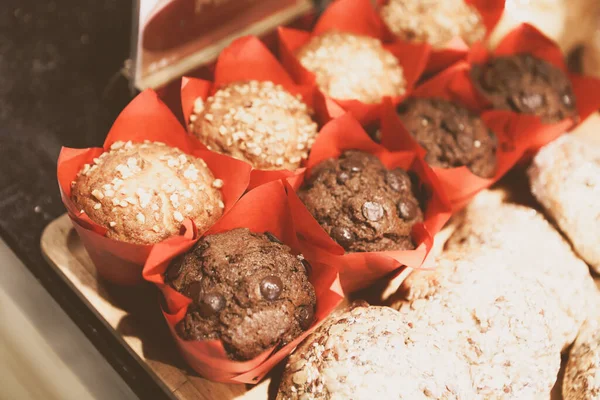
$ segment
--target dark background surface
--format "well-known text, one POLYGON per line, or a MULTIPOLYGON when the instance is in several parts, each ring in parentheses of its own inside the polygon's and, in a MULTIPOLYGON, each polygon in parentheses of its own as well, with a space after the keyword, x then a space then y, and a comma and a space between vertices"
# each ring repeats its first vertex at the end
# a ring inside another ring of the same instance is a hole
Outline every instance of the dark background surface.
POLYGON ((114 119, 132 97, 127 80, 119 73, 129 55, 132 17, 132 2, 127 0, 0 0, 0 235, 23 261, 34 275, 81 328, 87 336, 141 398, 160 398, 161 390, 69 288, 46 264, 40 251, 39 242, 43 228, 52 220, 64 213, 56 180, 56 162, 61 146, 78 147, 100 146, 114 119))

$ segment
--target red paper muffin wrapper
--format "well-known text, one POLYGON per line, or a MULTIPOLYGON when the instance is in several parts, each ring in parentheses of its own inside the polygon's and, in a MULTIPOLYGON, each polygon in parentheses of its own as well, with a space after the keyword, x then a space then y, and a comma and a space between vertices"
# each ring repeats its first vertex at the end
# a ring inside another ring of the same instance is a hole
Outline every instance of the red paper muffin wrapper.
POLYGON ((117 141, 143 142, 145 140, 162 142, 169 146, 178 148, 188 154, 203 159, 216 177, 223 180, 224 185, 221 190, 225 206, 224 213, 228 212, 247 188, 251 169, 248 164, 207 150, 202 144, 187 134, 176 118, 152 90, 146 90, 133 99, 117 118, 109 132, 102 148, 75 149, 63 147, 58 160, 57 174, 62 200, 74 225, 100 276, 113 283, 124 285, 139 283, 142 279, 142 268, 153 245, 141 245, 123 242, 105 237, 107 229, 94 222, 71 201, 71 183, 85 164, 93 164, 93 159, 109 149, 112 144, 117 141))
MULTIPOLYGON (((315 112, 315 119, 320 126, 331 119, 330 110, 323 95, 314 84, 297 85, 294 81, 274 56, 260 40, 253 36, 247 36, 238 39, 222 51, 216 63, 214 73, 214 82, 186 77, 182 78, 181 95, 181 103, 186 124, 188 124, 193 111, 195 100, 201 97, 204 101, 222 86, 233 82, 253 80, 264 81, 270 81, 280 85, 290 93, 302 96, 303 101, 315 112)), ((263 183, 284 178, 293 175, 295 171, 283 170, 265 170, 253 169, 249 190, 263 183)), ((334 107, 331 112, 336 112, 334 107)))
MULTIPOLYGON (((520 139, 526 141, 526 154, 533 154, 543 146, 577 125, 600 107, 600 79, 569 73, 562 52, 557 44, 531 25, 527 24, 521 24, 505 36, 494 51, 490 52, 480 44, 473 46, 468 56, 469 64, 484 64, 490 57, 504 56, 527 53, 550 63, 564 72, 571 82, 576 100, 576 106, 579 118, 568 118, 555 124, 544 124, 535 116, 514 113, 516 118, 520 120, 519 125, 531 125, 531 131, 522 133, 520 139)), ((457 79, 453 84, 454 88, 470 93, 470 103, 482 109, 490 108, 490 104, 476 91, 471 82, 467 71, 462 79, 457 79), (468 86, 468 88, 459 89, 461 85, 468 86)))
POLYGON ((451 213, 451 206, 438 179, 432 169, 421 159, 416 151, 391 152, 371 140, 358 121, 348 113, 325 125, 318 140, 313 147, 307 166, 307 170, 304 174, 285 180, 288 187, 288 199, 304 253, 339 266, 342 286, 346 293, 361 289, 402 266, 419 269, 432 247, 434 235, 439 231, 449 218, 451 213), (329 158, 338 158, 343 151, 352 149, 361 150, 376 155, 388 169, 399 167, 405 170, 411 170, 417 174, 429 197, 424 215, 424 222, 413 225, 412 236, 416 246, 416 250, 354 253, 345 254, 344 249, 333 240, 323 229, 302 203, 294 191, 302 186, 305 176, 309 176, 312 167, 329 158))
MULTIPOLYGON (((449 66, 459 61, 466 59, 469 52, 469 47, 461 37, 456 37, 451 40, 442 48, 432 48, 428 62, 424 74, 429 76, 443 70, 449 66)), ((467 3, 475 7, 480 14, 486 30, 486 38, 490 35, 499 21, 504 11, 505 5, 505 0, 463 0, 467 3)), ((395 36, 388 28, 377 12, 375 10, 375 15, 381 25, 387 40, 393 40, 395 36)), ((377 6, 378 8, 388 3, 389 0, 377 0, 377 6)))
MULTIPOLYGON (((505 126, 514 117, 514 113, 499 111, 490 111, 481 115, 485 124, 495 133, 498 144, 496 154, 497 162, 495 175, 490 178, 482 178, 472 173, 466 166, 454 168, 446 168, 432 167, 439 179, 452 205, 455 212, 467 203, 480 191, 490 186, 499 179, 515 165, 524 152, 523 146, 518 146, 513 139, 521 134, 514 131, 514 127, 506 128, 505 126)), ((384 105, 381 121, 381 144, 391 151, 415 151, 424 156, 426 152, 412 136, 404 126, 397 114, 394 106, 389 102, 384 105)), ((452 85, 454 78, 469 70, 469 65, 464 61, 456 64, 414 90, 413 97, 426 98, 439 98, 463 105, 463 98, 468 97, 469 93, 464 94, 459 90, 453 90, 452 85)))
MULTIPOLYGON (((385 41, 385 30, 378 16, 369 0, 337 0, 327 8, 318 21, 312 32, 302 31, 283 27, 279 27, 279 55, 283 65, 297 82, 304 84, 315 84, 314 74, 303 67, 294 54, 304 45, 308 43, 312 36, 316 36, 334 30, 373 37, 385 41)), ((403 69, 404 77, 407 83, 405 95, 391 98, 392 102, 396 104, 403 98, 408 95, 424 71, 430 52, 430 46, 426 44, 413 44, 397 40, 384 44, 384 48, 392 53, 398 60, 403 69)), ((381 104, 368 104, 355 100, 346 100, 334 99, 339 106, 354 115, 361 123, 365 125, 378 120, 381 104)))
MULTIPOLYGON (((191 367, 202 376, 215 381, 231 383, 257 383, 277 364, 281 361, 307 336, 321 323, 342 300, 344 296, 339 283, 339 276, 336 267, 319 260, 306 257, 310 264, 309 278, 315 289, 317 304, 316 319, 311 328, 294 340, 280 349, 271 349, 251 360, 242 362, 229 359, 221 341, 217 340, 193 341, 182 340, 177 334, 175 327, 183 319, 192 300, 179 293, 164 282, 164 273, 173 259, 191 248, 199 240, 192 235, 188 234, 183 236, 175 237, 154 246, 144 268, 144 278, 158 286, 163 294, 166 304, 163 313, 181 353, 191 367)), ((250 191, 211 229, 205 234, 214 234, 242 227, 247 228, 254 232, 271 232, 292 249, 295 254, 301 254, 301 247, 298 243, 296 229, 290 208, 286 199, 286 193, 282 181, 273 181, 250 191)), ((192 225, 190 220, 187 226, 192 225)))

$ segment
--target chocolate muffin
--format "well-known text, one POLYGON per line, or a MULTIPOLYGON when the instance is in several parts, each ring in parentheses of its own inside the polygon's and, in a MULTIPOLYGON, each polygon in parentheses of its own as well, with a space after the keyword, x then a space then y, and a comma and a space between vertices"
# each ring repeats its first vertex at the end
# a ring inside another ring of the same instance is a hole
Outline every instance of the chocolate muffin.
POLYGON ((454 37, 460 37, 469 45, 484 38, 486 30, 480 14, 477 9, 463 0, 388 0, 386 4, 380 8, 380 15, 391 32, 402 40, 408 41, 429 43, 433 48, 444 48, 454 37))
POLYGON ((429 98, 412 98, 398 105, 398 115, 409 132, 427 152, 425 159, 431 166, 443 168, 450 168, 466 166, 475 174, 484 178, 489 178, 493 176, 496 168, 496 139, 494 134, 488 129, 479 116, 471 112, 465 107, 441 99, 429 98))
POLYGON ((202 98, 198 98, 195 103, 193 113, 190 117, 190 126, 193 133, 212 150, 225 154, 250 163, 254 168, 268 170, 284 169, 293 170, 299 167, 302 161, 308 157, 308 153, 317 135, 318 129, 317 125, 311 118, 312 112, 302 100, 300 96, 294 96, 281 86, 269 81, 240 81, 223 86, 204 102, 202 98))
POLYGON ((384 48, 379 40, 371 37, 332 31, 314 37, 305 45, 300 48, 297 53, 298 60, 304 67, 315 75, 317 85, 325 93, 333 98, 341 100, 358 100, 364 103, 378 103, 386 96, 400 96, 404 94, 406 86, 403 70, 395 56, 384 48))
POLYGON ((316 295, 307 275, 308 263, 300 256, 294 256, 289 248, 283 244, 271 233, 253 233, 243 227, 226 232, 204 237, 188 252, 172 262, 165 274, 165 282, 193 300, 185 316, 177 326, 178 334, 185 340, 221 340, 230 357, 234 360, 248 360, 275 346, 282 346, 293 340, 313 324, 316 307, 316 295))
POLYGON ((423 220, 422 206, 419 201, 418 184, 416 177, 399 168, 387 170, 377 157, 368 153, 352 150, 344 152, 338 159, 329 159, 322 162, 314 168, 309 178, 298 193, 301 200, 327 233, 348 252, 364 252, 394 250, 409 250, 415 247, 411 237, 412 225, 423 220))
POLYGON ((496 57, 481 65, 473 65, 471 72, 471 79, 475 87, 492 105, 496 109, 510 110, 520 113, 538 115, 543 123, 555 123, 570 117, 577 117, 576 102, 571 84, 568 78, 562 71, 546 61, 537 58, 529 54, 519 54, 510 56, 496 57))
POLYGON ((154 244, 179 233, 184 218, 192 219, 200 231, 206 230, 223 214, 224 205, 220 189, 225 182, 215 178, 205 162, 201 159, 185 154, 180 150, 158 142, 131 143, 115 142, 109 150, 93 160, 93 164, 86 164, 72 183, 71 200, 95 222, 107 229, 106 237, 135 244, 154 244))

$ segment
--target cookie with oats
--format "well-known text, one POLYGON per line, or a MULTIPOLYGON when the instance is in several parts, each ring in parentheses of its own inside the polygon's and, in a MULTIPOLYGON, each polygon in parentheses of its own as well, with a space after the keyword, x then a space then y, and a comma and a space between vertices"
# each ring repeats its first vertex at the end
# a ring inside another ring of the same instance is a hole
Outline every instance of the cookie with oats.
POLYGON ((206 230, 223 214, 224 205, 220 189, 223 185, 223 181, 215 178, 205 162, 201 159, 185 154, 181 150, 167 146, 163 143, 147 141, 143 143, 115 142, 108 151, 102 154, 90 164, 86 164, 72 183, 71 197, 76 206, 92 220, 107 229, 106 237, 122 241, 137 244, 154 244, 178 233, 185 218, 193 219, 200 231, 206 230))

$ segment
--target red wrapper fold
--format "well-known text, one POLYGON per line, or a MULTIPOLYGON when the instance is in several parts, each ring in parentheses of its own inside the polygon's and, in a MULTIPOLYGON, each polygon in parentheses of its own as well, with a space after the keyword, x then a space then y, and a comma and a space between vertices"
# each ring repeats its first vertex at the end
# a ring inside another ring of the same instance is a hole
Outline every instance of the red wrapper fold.
MULTIPOLYGON (((515 139, 525 141, 527 157, 536 152, 540 148, 565 132, 570 130, 580 122, 584 120, 593 112, 600 108, 600 79, 569 73, 562 52, 557 44, 531 25, 527 24, 521 24, 513 30, 502 40, 494 51, 490 52, 481 44, 473 46, 468 57, 469 64, 482 64, 492 57, 528 53, 549 63, 562 70, 571 82, 576 100, 576 105, 579 117, 578 119, 569 118, 554 124, 545 124, 537 117, 530 115, 513 113, 515 119, 520 120, 509 125, 514 126, 530 126, 530 130, 523 132, 517 132, 521 135, 515 139)), ((470 92, 468 102, 482 110, 490 108, 490 104, 481 96, 477 92, 470 81, 468 70, 461 79, 456 79, 453 83, 453 87, 464 92, 470 92), (463 84, 465 88, 459 89, 463 84)), ((508 135, 517 133, 509 131, 508 135)))
MULTIPOLYGON (((461 37, 455 37, 448 42, 443 48, 432 48, 428 62, 424 74, 430 76, 461 60, 466 59, 469 52, 469 47, 461 37)), ((490 35, 499 21, 504 11, 505 4, 505 0, 463 0, 467 3, 475 7, 481 16, 486 30, 486 38, 490 35)), ((387 27, 376 11, 375 12, 376 17, 380 19, 380 23, 383 28, 385 36, 388 40, 392 40, 395 36, 387 27)), ((390 1, 388 0, 377 0, 377 9, 390 1)))
MULTIPOLYGON (((294 55, 304 45, 308 43, 312 36, 316 36, 333 30, 374 37, 383 41, 386 39, 384 27, 369 0, 337 0, 325 10, 312 32, 302 31, 288 28, 280 27, 278 31, 279 37, 279 55, 283 65, 297 82, 304 84, 314 84, 315 80, 314 74, 303 67, 294 55)), ((396 40, 384 44, 384 48, 392 53, 398 60, 403 69, 405 79, 407 83, 405 96, 392 97, 391 101, 396 104, 400 102, 402 98, 410 94, 411 90, 423 73, 429 57, 430 47, 426 44, 414 44, 396 40)), ((334 99, 339 106, 354 115, 359 121, 365 125, 377 120, 382 104, 366 104, 356 100, 344 100, 334 99)))
MULTIPOLYGON (((507 126, 514 117, 513 113, 501 111, 488 111, 481 115, 484 122, 496 135, 498 142, 496 154, 497 160, 496 172, 492 178, 482 178, 472 173, 466 166, 454 168, 446 168, 432 167, 439 179, 452 205, 454 211, 458 210, 468 203, 478 192, 490 186, 499 179, 515 165, 524 152, 524 148, 516 143, 513 139, 521 134, 516 129, 530 128, 527 125, 507 126)), ((439 98, 469 107, 466 100, 470 95, 469 87, 463 85, 459 86, 453 85, 456 79, 462 79, 464 73, 469 71, 470 67, 466 62, 462 61, 444 71, 415 89, 412 97, 427 98, 439 98)), ((396 108, 388 102, 384 107, 381 120, 381 144, 392 151, 415 151, 424 156, 426 152, 418 143, 407 130, 396 113, 396 108)))
MULTIPOLYGON (((315 289, 317 300, 316 320, 312 327, 296 339, 278 350, 271 349, 252 360, 241 362, 229 359, 221 341, 217 340, 195 341, 187 341, 180 339, 175 330, 176 324, 184 318, 191 300, 164 283, 163 276, 170 262, 175 258, 191 248, 199 240, 190 234, 172 238, 154 246, 144 268, 144 278, 158 286, 164 297, 166 305, 163 314, 181 353, 191 367, 202 376, 215 381, 231 383, 257 383, 277 364, 281 361, 311 332, 321 323, 342 300, 344 296, 340 286, 337 269, 321 260, 306 257, 312 267, 309 273, 309 278, 315 289)), ((284 186, 281 181, 273 181, 250 191, 211 229, 205 234, 214 234, 242 227, 247 228, 254 232, 271 232, 292 249, 295 254, 301 254, 301 248, 298 242, 296 229, 287 200, 284 186)), ((192 225, 190 220, 186 226, 192 225)))
POLYGON ((216 177, 223 180, 225 186, 221 189, 225 206, 224 213, 228 212, 247 188, 251 169, 248 164, 207 150, 202 144, 187 134, 176 118, 153 90, 146 90, 131 101, 116 119, 106 139, 102 148, 75 149, 63 147, 58 159, 57 174, 62 200, 77 231, 100 276, 105 279, 116 284, 127 285, 139 283, 142 279, 142 268, 153 246, 127 243, 105 237, 107 229, 94 222, 71 201, 71 183, 85 164, 93 164, 93 159, 109 149, 112 144, 117 141, 142 142, 146 140, 162 142, 169 146, 178 148, 188 154, 203 159, 216 177))
MULTIPOLYGON (((205 100, 222 86, 233 82, 253 80, 264 81, 270 81, 280 85, 289 92, 295 95, 301 95, 304 102, 315 111, 316 121, 321 125, 331 119, 329 108, 324 97, 314 84, 297 85, 274 56, 260 40, 253 36, 247 36, 236 40, 221 53, 215 66, 214 75, 214 82, 186 77, 182 78, 181 95, 181 101, 185 120, 187 125, 193 110, 195 100, 200 97, 205 100)), ((253 188, 267 182, 284 178, 293 175, 296 171, 282 170, 263 170, 253 169, 249 189, 253 188)), ((334 106, 331 112, 335 112, 334 106)))
POLYGON ((439 231, 449 218, 451 213, 451 206, 438 179, 433 171, 419 156, 416 151, 391 152, 371 140, 358 121, 349 114, 335 119, 324 126, 318 140, 313 147, 307 165, 307 172, 286 180, 288 188, 288 198, 304 254, 339 266, 342 286, 346 294, 368 286, 377 280, 402 267, 420 268, 432 247, 434 235, 439 231), (416 173, 429 197, 424 214, 424 222, 413 225, 412 236, 416 246, 416 250, 354 253, 345 254, 344 249, 333 240, 321 227, 302 203, 295 192, 303 184, 305 177, 310 175, 311 168, 328 158, 338 158, 343 151, 352 149, 361 150, 376 155, 388 169, 399 167, 416 173))

